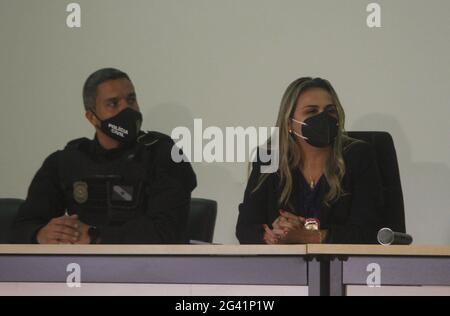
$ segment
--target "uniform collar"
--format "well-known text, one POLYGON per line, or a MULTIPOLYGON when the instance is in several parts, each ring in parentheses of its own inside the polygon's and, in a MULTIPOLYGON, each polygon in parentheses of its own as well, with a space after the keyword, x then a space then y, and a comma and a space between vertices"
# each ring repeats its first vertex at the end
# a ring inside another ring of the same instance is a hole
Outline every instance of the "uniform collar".
POLYGON ((102 147, 98 140, 97 135, 96 133, 92 141, 91 151, 94 155, 109 158, 113 158, 119 156, 129 149, 133 147, 137 144, 137 140, 131 143, 124 144, 120 144, 118 148, 108 149, 104 149, 106 148, 102 147))

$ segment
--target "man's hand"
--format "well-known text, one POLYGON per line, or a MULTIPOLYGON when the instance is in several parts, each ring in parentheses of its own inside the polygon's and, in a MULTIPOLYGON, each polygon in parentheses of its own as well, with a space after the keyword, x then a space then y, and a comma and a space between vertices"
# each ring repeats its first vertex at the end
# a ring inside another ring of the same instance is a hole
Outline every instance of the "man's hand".
POLYGON ((74 244, 90 244, 90 237, 88 233, 90 226, 80 221, 79 222, 79 227, 80 237, 78 241, 74 244))
POLYGON ((64 216, 57 218, 52 219, 47 225, 40 229, 37 234, 36 239, 39 244, 70 244, 77 243, 80 239, 81 234, 79 230, 80 226, 80 222, 77 215, 73 215, 71 216, 64 216))
POLYGON ((68 216, 66 215, 61 217, 52 219, 49 223, 39 231, 36 238, 39 244, 90 244, 90 238, 88 232, 90 226, 84 223, 79 220, 78 215, 74 215, 68 216))

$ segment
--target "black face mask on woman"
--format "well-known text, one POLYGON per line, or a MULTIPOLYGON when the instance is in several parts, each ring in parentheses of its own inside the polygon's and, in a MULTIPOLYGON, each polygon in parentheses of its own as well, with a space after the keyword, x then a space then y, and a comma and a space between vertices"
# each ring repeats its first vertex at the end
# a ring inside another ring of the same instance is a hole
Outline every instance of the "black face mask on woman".
POLYGON ((306 142, 315 147, 322 148, 326 147, 334 143, 334 141, 338 133, 338 126, 339 126, 337 118, 336 118, 325 111, 317 115, 311 117, 301 122, 291 118, 291 120, 302 125, 301 127, 302 135, 301 135, 294 131, 293 132, 295 135, 306 140, 306 142))
POLYGON ((132 142, 136 140, 140 131, 143 119, 141 113, 137 111, 130 108, 126 108, 120 112, 115 116, 105 120, 101 120, 93 110, 92 112, 101 123, 100 129, 108 136, 122 143, 128 143, 132 142))

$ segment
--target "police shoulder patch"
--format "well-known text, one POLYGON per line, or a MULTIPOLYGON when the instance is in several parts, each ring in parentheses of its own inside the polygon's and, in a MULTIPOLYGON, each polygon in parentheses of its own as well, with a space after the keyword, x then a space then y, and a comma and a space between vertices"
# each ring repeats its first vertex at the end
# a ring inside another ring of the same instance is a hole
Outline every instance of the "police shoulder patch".
POLYGON ((89 144, 92 141, 87 138, 79 138, 74 140, 73 140, 67 143, 67 144, 65 147, 65 149, 71 149, 73 148, 78 149, 84 146, 89 144))

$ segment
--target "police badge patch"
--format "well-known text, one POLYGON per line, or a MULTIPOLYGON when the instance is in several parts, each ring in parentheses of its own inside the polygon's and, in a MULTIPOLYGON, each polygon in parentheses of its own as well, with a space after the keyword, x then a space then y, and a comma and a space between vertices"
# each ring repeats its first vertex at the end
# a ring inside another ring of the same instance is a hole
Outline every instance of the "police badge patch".
POLYGON ((76 202, 80 204, 83 204, 87 202, 88 198, 88 185, 86 182, 78 181, 80 182, 75 182, 73 186, 73 196, 76 202))

